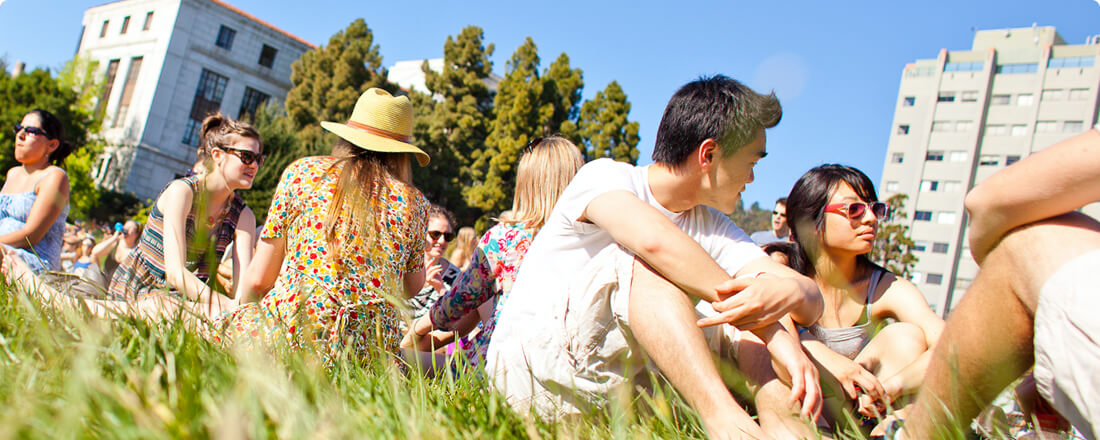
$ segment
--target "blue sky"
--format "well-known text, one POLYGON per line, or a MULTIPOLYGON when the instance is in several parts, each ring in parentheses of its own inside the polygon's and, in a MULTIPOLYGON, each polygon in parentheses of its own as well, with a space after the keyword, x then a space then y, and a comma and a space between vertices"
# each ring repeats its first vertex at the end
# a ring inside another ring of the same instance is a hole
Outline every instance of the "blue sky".
MULTIPOLYGON (((743 193, 747 205, 757 200, 767 209, 777 197, 785 196, 793 182, 809 168, 828 161, 854 165, 879 182, 902 69, 916 59, 935 58, 940 49, 969 50, 974 30, 1054 25, 1069 44, 1082 44, 1089 35, 1100 34, 1100 0, 960 1, 933 0, 912 2, 876 1, 823 2, 819 1, 601 1, 511 2, 399 1, 394 2, 227 0, 231 4, 320 46, 358 16, 367 19, 387 65, 403 60, 441 57, 443 41, 471 23, 484 28, 486 41, 495 44, 494 71, 503 73, 506 60, 528 35, 535 39, 544 67, 565 51, 573 66, 584 70, 584 98, 590 98, 614 79, 622 85, 634 107, 630 119, 639 122, 643 163, 648 163, 656 128, 667 99, 682 84, 701 75, 720 73, 739 79, 759 91, 775 90, 784 106, 781 124, 768 132, 769 156, 756 167, 756 181, 743 193)), ((35 66, 58 68, 74 54, 84 10, 105 1, 47 0, 0 0, 0 55, 35 66)))

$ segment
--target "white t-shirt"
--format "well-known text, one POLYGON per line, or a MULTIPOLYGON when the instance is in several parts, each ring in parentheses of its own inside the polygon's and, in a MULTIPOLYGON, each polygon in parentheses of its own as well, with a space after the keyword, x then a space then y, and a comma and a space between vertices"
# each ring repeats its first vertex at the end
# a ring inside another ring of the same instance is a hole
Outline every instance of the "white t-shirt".
POLYGON ((556 317, 563 316, 571 304, 574 309, 589 299, 586 292, 569 292, 571 285, 583 285, 574 278, 593 272, 589 266, 595 256, 608 247, 618 246, 609 233, 593 224, 578 221, 591 201, 598 196, 616 190, 628 191, 657 209, 698 243, 724 270, 733 275, 748 262, 766 256, 758 246, 724 214, 710 207, 700 206, 678 213, 670 212, 656 201, 648 185, 648 168, 600 158, 582 167, 561 196, 549 218, 534 240, 516 280, 507 303, 503 305, 497 326, 489 347, 489 371, 495 370, 494 361, 500 356, 511 359, 553 359, 561 348, 549 334, 562 328, 556 317))

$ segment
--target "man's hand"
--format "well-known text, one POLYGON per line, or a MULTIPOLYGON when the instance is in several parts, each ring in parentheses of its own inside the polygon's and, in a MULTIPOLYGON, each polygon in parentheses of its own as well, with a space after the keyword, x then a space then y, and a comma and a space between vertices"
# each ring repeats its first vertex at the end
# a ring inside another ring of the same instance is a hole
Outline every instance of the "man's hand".
POLYGON ((765 274, 755 278, 741 278, 730 280, 718 285, 717 292, 721 301, 712 303, 712 307, 720 314, 698 320, 698 326, 703 327, 726 323, 743 330, 756 330, 775 323, 801 304, 804 298, 803 291, 794 279, 776 277, 765 274))
POLYGON ((790 406, 797 406, 798 402, 801 402, 800 414, 809 420, 816 420, 821 412, 823 401, 823 394, 820 386, 818 372, 816 368, 802 350, 798 340, 784 329, 778 328, 771 336, 766 346, 777 367, 784 369, 791 379, 790 387, 792 392, 790 406))

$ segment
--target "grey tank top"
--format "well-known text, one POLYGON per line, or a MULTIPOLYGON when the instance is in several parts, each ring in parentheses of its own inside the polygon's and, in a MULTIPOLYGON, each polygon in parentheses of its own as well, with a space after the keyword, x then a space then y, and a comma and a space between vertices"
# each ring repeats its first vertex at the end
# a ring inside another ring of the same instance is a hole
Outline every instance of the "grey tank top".
POLYGON ((863 324, 850 327, 832 328, 824 328, 815 324, 806 329, 826 346, 835 352, 853 360, 871 339, 871 306, 875 291, 885 271, 877 268, 870 278, 868 286, 865 312, 867 321, 863 324))

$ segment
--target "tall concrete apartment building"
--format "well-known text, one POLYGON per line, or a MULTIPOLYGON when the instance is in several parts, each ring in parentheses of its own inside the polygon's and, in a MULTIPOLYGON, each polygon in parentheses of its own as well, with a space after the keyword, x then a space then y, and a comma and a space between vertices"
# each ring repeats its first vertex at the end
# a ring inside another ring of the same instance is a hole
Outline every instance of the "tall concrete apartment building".
MULTIPOLYGON (((936 58, 918 60, 904 67, 880 187, 881 198, 900 193, 909 195, 906 207, 911 236, 916 243, 915 255, 919 258, 913 279, 935 310, 944 315, 960 300, 979 269, 970 254, 964 198, 967 191, 998 171, 1024 157, 1091 128, 1097 121, 1100 77, 1100 38, 1092 37, 1084 44, 1068 45, 1052 26, 976 31, 971 50, 950 51, 942 48, 936 58)), ((1083 211, 1100 219, 1100 205, 1092 204, 1083 211)))
POLYGON ((122 0, 90 8, 83 15, 83 29, 77 51, 78 56, 97 62, 104 87, 96 108, 104 117, 103 135, 110 146, 97 163, 93 173, 98 184, 109 189, 133 193, 142 199, 155 197, 168 182, 186 172, 194 164, 199 139, 198 128, 206 115, 218 110, 235 118, 252 111, 261 103, 272 98, 282 101, 291 87, 291 64, 314 45, 219 0, 122 0))

